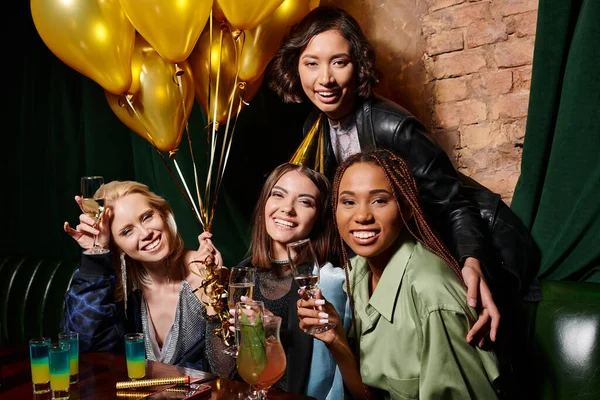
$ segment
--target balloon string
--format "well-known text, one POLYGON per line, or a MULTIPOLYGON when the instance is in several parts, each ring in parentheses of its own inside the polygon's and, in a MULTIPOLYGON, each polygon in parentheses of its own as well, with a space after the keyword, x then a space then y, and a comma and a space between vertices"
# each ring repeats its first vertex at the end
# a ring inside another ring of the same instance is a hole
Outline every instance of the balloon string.
MULTIPOLYGON (((189 198, 192 198, 188 187, 182 173, 176 160, 175 157, 172 157, 173 162, 175 166, 189 198)), ((191 202, 198 219, 202 226, 204 230, 205 228, 205 223, 203 218, 202 217, 203 214, 200 213, 197 208, 193 202, 191 202)))
MULTIPOLYGON (((218 126, 216 123, 218 107, 218 102, 214 100, 213 119, 213 124, 212 128, 209 159, 210 161, 207 175, 205 191, 205 204, 210 204, 211 193, 210 189, 212 182, 212 174, 217 141, 216 134, 216 127, 218 126)), ((221 28, 219 42, 219 63, 217 67, 217 74, 215 88, 215 96, 219 95, 220 76, 221 68, 221 61, 223 42, 223 30, 221 28)), ((208 55, 212 60, 211 54, 208 55)), ((212 41, 211 46, 212 48, 212 41)))
MULTIPOLYGON (((166 159, 162 153, 158 148, 154 148, 160 156, 168 171, 171 177, 176 184, 181 193, 183 194, 184 198, 194 213, 199 222, 202 224, 202 220, 192 201, 186 194, 181 186, 181 185, 173 173, 173 172, 166 159)), ((174 152, 172 157, 174 160, 174 152)))
MULTIPOLYGON (((246 104, 243 99, 244 98, 245 84, 243 81, 240 85, 244 84, 244 88, 240 88, 240 101, 238 105, 236 114, 233 125, 231 131, 231 136, 227 144, 227 149, 225 154, 225 158, 218 183, 216 186, 215 196, 212 205, 210 218, 211 224, 213 218, 221 183, 224 175, 229 156, 232 143, 233 137, 239 116, 239 112, 240 113, 244 104, 246 104)), ((231 108, 230 111, 231 114, 231 108)))
POLYGON ((210 76, 212 69, 212 55, 213 33, 213 13, 212 8, 210 12, 209 23, 209 36, 208 57, 208 61, 209 65, 208 68, 208 74, 207 97, 207 101, 208 105, 207 110, 207 116, 206 114, 208 124, 210 125, 210 120, 211 98, 211 81, 210 76))
POLYGON ((213 13, 212 8, 210 12, 209 25, 209 39, 208 54, 207 56, 209 65, 208 66, 208 84, 206 88, 207 92, 207 110, 206 112, 207 124, 205 128, 207 132, 206 139, 206 155, 207 159, 210 159, 209 152, 210 154, 210 147, 211 143, 210 136, 208 133, 208 129, 211 124, 210 112, 212 101, 211 103, 212 82, 211 78, 212 66, 213 61, 212 58, 213 32, 213 13))
MULTIPOLYGON (((240 48, 236 48, 235 57, 236 57, 235 64, 237 67, 232 93, 229 94, 230 101, 225 130, 219 161, 219 165, 216 173, 217 175, 216 179, 214 196, 209 218, 211 222, 214 214, 222 180, 226 166, 231 146, 233 135, 241 107, 243 97, 240 98, 240 103, 231 132, 230 129, 229 130, 235 95, 238 89, 239 61, 239 55, 242 51, 245 43, 245 33, 243 32, 240 40, 241 44, 240 48)), ((245 83, 240 83, 241 97, 245 87, 245 83)))
POLYGON ((176 68, 178 71, 176 74, 183 109, 185 124, 186 134, 188 141, 189 149, 193 167, 194 179, 196 189, 196 193, 200 209, 204 211, 204 208, 200 192, 198 181, 198 177, 197 168, 194 155, 191 136, 188 123, 187 112, 185 101, 185 97, 183 91, 183 87, 181 75, 185 72, 176 64, 176 68), (183 73, 179 73, 180 70, 183 73))

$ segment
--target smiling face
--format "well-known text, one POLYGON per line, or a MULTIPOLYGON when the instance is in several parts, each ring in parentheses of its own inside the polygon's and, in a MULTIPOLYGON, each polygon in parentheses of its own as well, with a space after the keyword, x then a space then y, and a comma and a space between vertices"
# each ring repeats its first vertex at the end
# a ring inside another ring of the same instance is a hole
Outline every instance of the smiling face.
POLYGON ((113 216, 111 226, 111 233, 116 245, 131 258, 142 263, 155 263, 163 260, 169 255, 169 234, 168 227, 161 215, 150 206, 146 198, 138 192, 121 197, 112 205, 113 216))
POLYGON ((356 254, 367 258, 370 265, 383 269, 396 249, 394 245, 403 227, 400 211, 391 187, 383 171, 378 165, 363 162, 351 165, 345 172, 340 182, 337 202, 336 219, 338 228, 342 238, 356 254))
POLYGON ((331 119, 336 120, 341 118, 350 112, 354 106, 356 86, 355 66, 352 62, 350 43, 336 30, 329 30, 314 36, 300 55, 298 69, 301 82, 304 92, 313 103, 331 119))
POLYGON ((314 227, 319 211, 318 206, 320 198, 320 193, 316 185, 306 176, 296 171, 291 171, 284 174, 274 185, 266 202, 264 213, 267 234, 271 237, 271 257, 278 259, 287 259, 286 244, 308 237, 314 227))

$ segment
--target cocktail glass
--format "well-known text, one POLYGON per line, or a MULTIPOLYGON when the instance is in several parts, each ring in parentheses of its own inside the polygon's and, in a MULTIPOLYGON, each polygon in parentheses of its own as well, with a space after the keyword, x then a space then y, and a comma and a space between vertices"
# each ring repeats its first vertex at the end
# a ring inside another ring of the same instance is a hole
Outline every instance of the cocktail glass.
POLYGON ((251 387, 248 399, 257 399, 262 400, 267 398, 268 389, 282 377, 286 369, 286 356, 279 337, 281 322, 281 317, 268 315, 251 319, 241 313, 240 336, 240 346, 236 360, 238 373, 251 387))

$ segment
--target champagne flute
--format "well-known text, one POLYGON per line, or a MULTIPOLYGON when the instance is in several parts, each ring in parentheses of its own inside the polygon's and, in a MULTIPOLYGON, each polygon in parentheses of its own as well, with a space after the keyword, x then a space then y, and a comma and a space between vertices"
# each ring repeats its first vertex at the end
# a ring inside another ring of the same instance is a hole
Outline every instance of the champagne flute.
MULTIPOLYGON (((314 298, 318 287, 320 276, 320 266, 310 240, 307 238, 287 244, 287 250, 290 267, 291 266, 295 281, 300 288, 306 291, 309 297, 314 298)), ((321 333, 333 328, 337 325, 331 322, 326 324, 312 327, 306 330, 307 333, 312 334, 321 333)))
MULTIPOLYGON (((103 176, 85 176, 81 178, 81 186, 82 208, 83 212, 95 220, 95 226, 99 220, 104 210, 104 198, 97 196, 98 189, 104 184, 103 176)), ((94 235, 94 240, 92 248, 85 250, 83 253, 87 255, 92 255, 105 254, 109 252, 109 250, 100 247, 97 242, 97 235, 94 235)))
MULTIPOLYGON (((229 276, 228 295, 228 305, 230 309, 233 309, 237 303, 241 301, 241 297, 244 296, 251 300, 252 300, 255 283, 255 269, 238 266, 235 266, 231 268, 229 276)), ((234 357, 236 357, 238 353, 237 339, 238 335, 238 330, 236 327, 236 343, 228 346, 223 350, 224 353, 234 357)))

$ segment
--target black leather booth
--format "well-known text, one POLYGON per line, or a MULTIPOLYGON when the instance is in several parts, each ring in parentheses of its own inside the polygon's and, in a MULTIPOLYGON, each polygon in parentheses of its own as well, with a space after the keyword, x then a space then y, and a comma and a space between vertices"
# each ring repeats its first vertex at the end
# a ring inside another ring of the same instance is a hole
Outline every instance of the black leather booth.
POLYGON ((0 320, 2 344, 6 347, 26 345, 29 339, 34 337, 47 336, 56 340, 59 329, 60 320, 64 310, 64 295, 70 283, 73 272, 78 266, 78 262, 69 262, 61 260, 51 260, 12 256, 0 256, 0 320))

